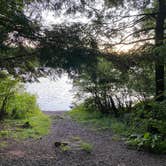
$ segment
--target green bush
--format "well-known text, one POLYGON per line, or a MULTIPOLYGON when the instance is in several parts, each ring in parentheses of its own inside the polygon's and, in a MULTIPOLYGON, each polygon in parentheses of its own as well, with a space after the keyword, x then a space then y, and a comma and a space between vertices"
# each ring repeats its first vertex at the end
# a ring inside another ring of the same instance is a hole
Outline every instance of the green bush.
POLYGON ((38 105, 36 103, 36 97, 33 95, 27 93, 24 93, 20 94, 16 94, 10 101, 7 106, 7 111, 9 116, 15 119, 26 118, 35 114, 38 114, 40 111, 38 105))
POLYGON ((154 152, 159 153, 166 153, 166 140, 164 140, 161 136, 156 134, 152 134, 147 132, 148 133, 145 133, 141 135, 137 134, 138 135, 130 135, 130 136, 127 140, 127 144, 137 147, 139 149, 143 149, 154 152))
POLYGON ((132 127, 133 125, 133 130, 136 130, 138 133, 140 129, 140 132, 149 132, 153 134, 159 134, 165 137, 166 135, 166 120, 165 122, 166 116, 166 101, 158 103, 159 102, 148 101, 150 102, 144 103, 140 103, 134 107, 133 112, 133 113, 131 116, 131 122, 130 120, 132 127))
POLYGON ((36 98, 34 95, 30 95, 29 93, 22 92, 21 87, 22 87, 18 80, 17 80, 6 72, 5 71, 1 71, 0 74, 0 118, 3 119, 6 117, 18 118, 26 118, 32 115, 39 113, 40 111, 36 103, 36 98))
POLYGON ((135 106, 132 114, 130 120, 130 132, 131 134, 129 135, 127 143, 131 145, 135 146, 140 149, 144 149, 158 153, 166 153, 166 120, 165 122, 166 116, 166 101, 162 102, 159 102, 149 101, 145 103, 140 103, 135 106))
POLYGON ((18 80, 15 79, 10 75, 6 72, 4 71, 0 71, 0 119, 2 119, 6 116, 7 112, 6 113, 6 108, 9 102, 9 100, 11 100, 15 95, 18 90, 19 87, 18 80))
POLYGON ((7 138, 17 139, 34 138, 38 138, 48 133, 49 131, 50 126, 51 122, 49 117, 41 112, 36 102, 36 98, 35 96, 28 93, 22 91, 21 86, 21 84, 13 77, 6 72, 0 72, 0 115, 1 123, 3 124, 0 133, 0 137, 7 138))

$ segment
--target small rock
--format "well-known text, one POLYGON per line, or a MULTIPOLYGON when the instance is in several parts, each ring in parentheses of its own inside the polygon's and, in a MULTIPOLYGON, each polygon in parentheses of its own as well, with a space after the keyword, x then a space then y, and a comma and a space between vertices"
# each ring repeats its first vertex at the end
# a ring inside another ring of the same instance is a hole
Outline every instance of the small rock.
POLYGON ((55 147, 66 146, 69 144, 66 142, 56 142, 54 143, 55 147))
POLYGON ((127 166, 123 163, 119 163, 118 166, 127 166))
POLYGON ((27 122, 26 122, 21 126, 24 128, 31 128, 32 127, 30 123, 29 122, 28 120, 27 122))

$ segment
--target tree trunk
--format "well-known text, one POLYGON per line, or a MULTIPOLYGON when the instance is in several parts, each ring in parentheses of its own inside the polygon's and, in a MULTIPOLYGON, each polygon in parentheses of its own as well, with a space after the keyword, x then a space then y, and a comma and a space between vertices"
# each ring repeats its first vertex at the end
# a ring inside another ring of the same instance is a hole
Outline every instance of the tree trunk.
POLYGON ((5 108, 7 103, 8 97, 5 97, 4 101, 3 99, 2 105, 0 109, 0 120, 3 120, 4 116, 5 116, 6 110, 5 108))
MULTIPOLYGON (((156 20, 155 37, 155 43, 156 47, 159 47, 163 45, 164 37, 164 21, 166 17, 166 1, 164 0, 158 0, 158 12, 156 20)), ((164 67, 164 57, 161 57, 161 55, 158 55, 155 62, 155 73, 156 79, 155 77, 156 85, 156 101, 163 101, 164 99, 164 67)))

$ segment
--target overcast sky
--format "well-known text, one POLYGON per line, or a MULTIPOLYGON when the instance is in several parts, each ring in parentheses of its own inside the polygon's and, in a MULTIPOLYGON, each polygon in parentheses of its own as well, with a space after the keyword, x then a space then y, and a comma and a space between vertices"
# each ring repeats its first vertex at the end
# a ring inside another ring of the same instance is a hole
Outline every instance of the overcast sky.
MULTIPOLYGON (((48 10, 42 10, 42 12, 40 13, 42 17, 41 21, 44 26, 50 28, 52 24, 53 26, 54 24, 71 23, 75 23, 77 22, 84 23, 86 24, 91 22, 91 18, 92 19, 95 17, 93 16, 90 18, 86 17, 84 13, 76 12, 76 14, 75 15, 69 14, 71 15, 66 15, 65 10, 64 8, 61 12, 57 12, 48 10)), ((116 50, 121 51, 127 51, 134 46, 132 45, 118 45, 116 48, 116 50)), ((98 2, 93 6, 92 7, 98 10, 101 10, 103 8, 103 4, 101 0, 97 0, 98 2)), ((135 11, 131 11, 131 14, 135 14, 137 12, 135 11)), ((111 38, 111 39, 117 41, 115 40, 119 40, 115 38, 111 38)), ((129 31, 131 32, 130 29, 129 31)))

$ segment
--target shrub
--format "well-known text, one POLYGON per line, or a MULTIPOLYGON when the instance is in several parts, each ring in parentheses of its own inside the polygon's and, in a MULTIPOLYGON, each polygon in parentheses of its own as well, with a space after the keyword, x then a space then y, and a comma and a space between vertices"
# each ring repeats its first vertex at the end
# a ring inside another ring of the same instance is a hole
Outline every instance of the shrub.
POLYGON ((27 93, 23 93, 21 94, 17 94, 12 98, 8 104, 7 109, 7 111, 10 117, 19 119, 20 118, 26 118, 35 114, 38 114, 40 111, 38 105, 36 103, 36 97, 33 95, 27 93))
POLYGON ((163 139, 160 135, 148 133, 149 132, 139 135, 138 134, 136 135, 130 135, 130 136, 127 141, 127 144, 137 147, 137 149, 143 149, 154 152, 159 153, 166 153, 166 140, 163 140, 163 139))
POLYGON ((2 71, 0 73, 0 119, 3 119, 6 114, 6 108, 9 102, 9 100, 13 98, 15 94, 18 90, 19 84, 18 86, 18 81, 16 80, 11 76, 7 73, 2 71))
POLYGON ((166 116, 166 101, 162 102, 157 102, 149 101, 145 103, 140 103, 135 106, 130 120, 130 126, 131 134, 129 135, 127 143, 130 145, 136 146, 139 149, 144 149, 158 153, 166 153, 166 120, 165 122, 166 116))
POLYGON ((36 97, 33 95, 21 91, 21 86, 18 81, 8 74, 9 73, 0 72, 0 116, 1 120, 3 120, 2 130, 0 132, 0 137, 9 138, 14 138, 18 139, 19 138, 23 139, 31 137, 32 138, 37 138, 48 133, 49 131, 50 125, 50 121, 49 117, 43 114, 40 110, 36 102, 36 97))
POLYGON ((140 128, 141 129, 140 131, 143 132, 149 132, 153 134, 159 134, 163 136, 166 136, 166 120, 165 122, 166 116, 166 101, 158 103, 159 102, 148 101, 150 102, 144 103, 140 103, 137 105, 135 107, 131 116, 131 124, 134 128, 133 127, 134 131, 136 128, 138 133, 140 128))

